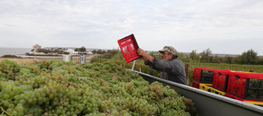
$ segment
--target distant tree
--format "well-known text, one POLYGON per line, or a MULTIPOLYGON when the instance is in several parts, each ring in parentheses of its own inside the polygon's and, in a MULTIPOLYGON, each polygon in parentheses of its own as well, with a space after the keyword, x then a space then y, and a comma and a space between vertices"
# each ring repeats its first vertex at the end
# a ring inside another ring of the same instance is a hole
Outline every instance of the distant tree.
POLYGON ((93 54, 97 54, 97 50, 93 50, 92 52, 93 54))
POLYGON ((187 55, 183 53, 181 53, 183 57, 182 61, 185 62, 189 62, 193 61, 190 57, 190 55, 187 55))
POLYGON ((237 57, 233 58, 233 62, 236 64, 241 64, 241 58, 239 54, 237 57))
POLYGON ((229 56, 225 56, 223 60, 224 63, 227 63, 232 64, 234 59, 234 58, 229 56))
POLYGON ((79 48, 75 48, 74 51, 78 52, 79 50, 79 48))
POLYGON ((203 62, 211 62, 212 58, 212 52, 209 48, 200 53, 201 58, 199 59, 203 62))
POLYGON ((256 64, 263 65, 263 58, 259 58, 258 61, 258 63, 256 64))
POLYGON ((117 49, 113 49, 112 52, 113 55, 118 54, 120 51, 117 49))
POLYGON ((243 64, 256 64, 257 63, 259 58, 258 59, 257 53, 253 50, 251 49, 246 52, 243 52, 241 56, 239 56, 240 58, 240 63, 243 64))
POLYGON ((107 50, 106 53, 112 53, 114 51, 112 50, 107 50))
POLYGON ((86 49, 83 45, 80 49, 79 47, 79 51, 82 52, 86 52, 86 49))
POLYGON ((59 51, 63 51, 63 48, 58 48, 57 50, 59 51))
POLYGON ((47 52, 49 51, 44 51, 45 54, 49 53, 47 52))
POLYGON ((176 54, 178 58, 184 60, 184 55, 182 53, 178 52, 176 54))
POLYGON ((190 58, 194 61, 199 61, 199 56, 196 52, 196 50, 192 50, 192 52, 190 54, 190 58))
POLYGON ((67 54, 68 56, 69 52, 63 52, 63 54, 67 54))
POLYGON ((65 52, 62 50, 58 50, 57 53, 59 54, 63 54, 65 52))
POLYGON ((44 49, 38 49, 37 52, 42 52, 46 54, 51 51, 44 49))
POLYGON ((98 51, 97 49, 97 54, 102 54, 102 50, 100 48, 98 51))
POLYGON ((222 57, 220 57, 216 55, 214 56, 212 56, 210 62, 213 63, 222 63, 223 61, 222 57))
POLYGON ((102 54, 106 53, 106 51, 99 49, 98 51, 97 49, 97 54, 102 54))

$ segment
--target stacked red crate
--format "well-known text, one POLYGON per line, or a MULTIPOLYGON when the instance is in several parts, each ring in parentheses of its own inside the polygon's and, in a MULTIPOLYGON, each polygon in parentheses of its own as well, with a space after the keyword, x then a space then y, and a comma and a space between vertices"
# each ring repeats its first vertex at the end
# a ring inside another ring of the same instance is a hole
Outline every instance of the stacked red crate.
POLYGON ((200 86, 200 84, 211 84, 211 85, 213 84, 213 80, 215 72, 221 71, 225 71, 220 69, 215 69, 205 68, 195 67, 194 69, 193 84, 192 86, 196 88, 199 88, 200 86))
POLYGON ((259 105, 263 105, 263 74, 254 73, 238 72, 230 72, 229 75, 228 85, 226 93, 226 96, 232 98, 242 101, 247 102, 253 104, 259 105))
POLYGON ((227 88, 227 92, 242 98, 244 98, 245 94, 247 79, 248 77, 249 79, 249 73, 237 72, 230 72, 229 75, 228 85, 227 88))
POLYGON ((213 83, 212 87, 221 91, 226 92, 228 81, 228 76, 230 72, 229 70, 216 70, 214 73, 213 83))

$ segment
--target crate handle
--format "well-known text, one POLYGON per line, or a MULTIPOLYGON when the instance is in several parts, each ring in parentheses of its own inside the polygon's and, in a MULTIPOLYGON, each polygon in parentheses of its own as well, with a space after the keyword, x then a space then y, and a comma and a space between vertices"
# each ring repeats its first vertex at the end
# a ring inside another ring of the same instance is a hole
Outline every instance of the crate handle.
POLYGON ((237 75, 234 77, 240 79, 240 77, 241 76, 237 75))
POLYGON ((220 73, 219 71, 218 75, 222 75, 221 71, 220 73))

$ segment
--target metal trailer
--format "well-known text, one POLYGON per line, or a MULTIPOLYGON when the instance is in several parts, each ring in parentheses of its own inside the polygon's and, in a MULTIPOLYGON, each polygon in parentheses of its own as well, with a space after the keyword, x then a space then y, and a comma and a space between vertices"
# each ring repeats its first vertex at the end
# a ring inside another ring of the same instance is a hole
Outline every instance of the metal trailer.
POLYGON ((137 73, 142 76, 145 80, 151 83, 157 81, 161 83, 165 86, 170 86, 170 88, 175 90, 178 93, 183 96, 192 100, 197 110, 197 114, 200 116, 263 116, 263 107, 258 106, 247 103, 230 98, 212 93, 198 89, 185 85, 180 84, 170 81, 159 78, 148 74, 137 71, 130 69, 126 69, 128 70, 137 73))

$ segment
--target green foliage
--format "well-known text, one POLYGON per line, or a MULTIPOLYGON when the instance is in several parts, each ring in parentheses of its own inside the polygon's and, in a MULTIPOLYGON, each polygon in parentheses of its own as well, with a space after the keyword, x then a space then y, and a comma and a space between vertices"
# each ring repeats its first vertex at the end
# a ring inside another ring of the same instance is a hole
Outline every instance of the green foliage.
POLYGON ((104 50, 98 49, 100 50, 93 50, 92 53, 95 54, 103 54, 107 52, 104 50))
POLYGON ((63 54, 69 54, 69 52, 63 52, 63 54))
POLYGON ((196 53, 196 50, 192 50, 191 54, 190 52, 190 57, 192 60, 192 61, 196 62, 200 61, 199 55, 196 53))
POLYGON ((229 56, 225 56, 223 59, 224 64, 225 63, 229 63, 230 64, 234 63, 234 58, 229 56))
POLYGON ((246 52, 243 52, 241 56, 238 57, 238 59, 237 63, 244 64, 257 64, 259 59, 256 52, 251 49, 246 52))
POLYGON ((198 54, 197 55, 195 50, 194 50, 189 54, 189 58, 188 56, 181 57, 184 56, 179 53, 179 57, 182 61, 187 62, 194 62, 211 63, 221 63, 238 64, 251 64, 262 65, 263 63, 263 58, 260 58, 255 51, 251 49, 247 51, 242 53, 243 54, 236 57, 234 56, 224 56, 212 55, 212 52, 209 48, 198 54), (190 61, 189 59, 190 57, 190 61))
POLYGON ((86 48, 83 46, 80 48, 75 48, 74 51, 82 52, 86 52, 86 48))
POLYGON ((38 49, 37 52, 42 52, 46 54, 51 51, 44 49, 38 49))
POLYGON ((86 52, 86 49, 83 45, 80 49, 79 47, 79 51, 82 52, 86 52))
POLYGON ((176 54, 179 59, 184 59, 184 54, 179 52, 177 53, 176 54))
POLYGON ((200 53, 201 58, 200 59, 201 62, 205 62, 210 63, 212 59, 212 52, 209 48, 200 53))
POLYGON ((107 53, 106 51, 102 57, 101 55, 101 58, 105 58, 109 59, 118 54, 118 55, 122 55, 119 50, 118 50, 112 49, 114 50, 107 50, 107 53))
POLYGON ((212 57, 211 58, 210 62, 213 63, 222 63, 223 62, 223 58, 216 55, 212 57))

